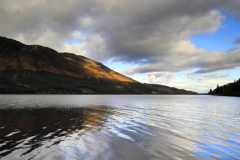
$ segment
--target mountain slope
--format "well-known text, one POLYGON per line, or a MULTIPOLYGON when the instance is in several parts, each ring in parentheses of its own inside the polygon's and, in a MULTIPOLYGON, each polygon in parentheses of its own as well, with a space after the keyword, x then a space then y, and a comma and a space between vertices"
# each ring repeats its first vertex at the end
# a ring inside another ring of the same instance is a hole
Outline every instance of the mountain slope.
POLYGON ((189 92, 187 91, 160 85, 142 84, 128 77, 114 71, 97 61, 89 59, 88 58, 70 53, 60 53, 50 48, 37 45, 26 45, 13 39, 9 39, 4 37, 0 37, 0 93, 10 94, 14 93, 23 94, 32 94, 36 93, 45 94, 88 94, 86 93, 95 94, 194 94, 194 92, 189 92))
POLYGON ((45 47, 37 45, 26 45, 17 41, 8 38, 0 37, 0 72, 8 70, 14 70, 18 71, 21 70, 44 71, 51 72, 57 74, 66 75, 85 78, 104 78, 121 81, 132 82, 138 83, 138 82, 130 78, 116 72, 105 66, 99 62, 89 59, 85 57, 73 54, 67 53, 59 53, 52 49, 45 47))
POLYGON ((0 37, 0 93, 36 93, 79 94, 83 93, 100 94, 151 94, 157 90, 142 84, 128 77, 118 73, 105 66, 100 62, 89 59, 85 57, 69 53, 59 53, 52 49, 37 45, 26 45, 15 40, 2 37, 0 37))
POLYGON ((161 94, 198 94, 198 93, 190 91, 185 90, 183 89, 179 89, 172 87, 170 87, 162 85, 154 84, 146 84, 146 85, 154 88, 158 90, 158 92, 156 93, 161 94))

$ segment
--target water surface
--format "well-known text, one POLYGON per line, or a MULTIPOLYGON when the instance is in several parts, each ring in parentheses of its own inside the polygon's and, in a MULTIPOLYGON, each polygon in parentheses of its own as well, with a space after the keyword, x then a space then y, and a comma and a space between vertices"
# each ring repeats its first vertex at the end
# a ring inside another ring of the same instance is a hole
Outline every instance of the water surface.
POLYGON ((105 159, 125 159, 133 160, 137 159, 141 160, 150 159, 240 159, 240 98, 236 97, 226 97, 195 95, 191 96, 187 95, 79 95, 0 95, 0 155, 1 159, 11 160, 18 159, 52 159, 56 160, 75 159, 94 159, 98 160, 105 159))

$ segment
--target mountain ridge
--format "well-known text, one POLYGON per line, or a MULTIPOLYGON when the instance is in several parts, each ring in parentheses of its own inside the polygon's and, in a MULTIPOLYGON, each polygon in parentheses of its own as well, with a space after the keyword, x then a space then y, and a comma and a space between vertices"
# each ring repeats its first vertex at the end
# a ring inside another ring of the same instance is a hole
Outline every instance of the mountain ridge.
POLYGON ((83 56, 64 52, 60 53, 50 48, 39 45, 27 45, 12 39, 6 38, 0 36, 0 93, 5 94, 187 94, 183 91, 178 89, 171 89, 171 93, 160 89, 149 84, 143 84, 133 79, 114 71, 101 63, 83 56))
POLYGON ((122 81, 140 83, 132 79, 114 71, 104 65, 98 61, 92 60, 83 56, 72 54, 74 53, 65 53, 67 52, 60 53, 50 48, 37 45, 26 45, 20 42, 10 39, 4 37, 0 37, 0 72, 7 70, 21 70, 46 71, 51 72, 57 74, 67 75, 79 77, 90 78, 105 78, 122 81), (17 58, 12 58, 15 56, 17 58))
POLYGON ((144 84, 152 87, 158 90, 159 90, 160 94, 199 94, 197 93, 192 91, 188 91, 183 89, 178 89, 174 87, 164 86, 166 85, 154 84, 146 84, 146 83, 144 84))

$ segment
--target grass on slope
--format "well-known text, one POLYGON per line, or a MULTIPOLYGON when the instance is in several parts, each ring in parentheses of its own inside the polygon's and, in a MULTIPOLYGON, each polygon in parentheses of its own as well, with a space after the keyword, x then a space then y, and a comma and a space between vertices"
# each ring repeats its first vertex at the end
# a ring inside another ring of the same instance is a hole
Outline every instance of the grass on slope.
POLYGON ((86 94, 90 93, 95 94, 151 94, 153 90, 153 92, 157 92, 157 90, 153 88, 140 83, 127 82, 119 81, 108 79, 96 79, 94 78, 88 79, 77 77, 72 76, 55 74, 50 72, 42 71, 35 72, 28 70, 23 70, 21 71, 7 71, 3 72, 0 76, 0 93, 13 94, 11 93, 22 94, 49 93, 62 94, 86 94))

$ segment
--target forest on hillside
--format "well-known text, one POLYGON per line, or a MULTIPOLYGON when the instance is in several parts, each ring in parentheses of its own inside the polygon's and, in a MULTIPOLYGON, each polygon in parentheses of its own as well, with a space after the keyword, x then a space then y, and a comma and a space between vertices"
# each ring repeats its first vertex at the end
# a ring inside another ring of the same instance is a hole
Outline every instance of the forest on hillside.
POLYGON ((222 86, 217 85, 217 86, 213 91, 211 88, 208 94, 211 95, 216 95, 231 96, 240 96, 240 79, 237 79, 239 80, 232 82, 234 83, 229 83, 222 86))

